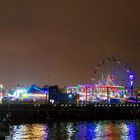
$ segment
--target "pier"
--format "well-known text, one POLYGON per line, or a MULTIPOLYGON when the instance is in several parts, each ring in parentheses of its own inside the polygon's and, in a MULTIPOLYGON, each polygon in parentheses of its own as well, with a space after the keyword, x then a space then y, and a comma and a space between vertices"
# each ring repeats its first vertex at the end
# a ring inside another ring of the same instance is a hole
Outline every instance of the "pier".
POLYGON ((50 120, 84 120, 88 119, 95 120, 109 120, 128 119, 140 119, 140 104, 136 103, 130 104, 131 103, 119 104, 49 104, 41 103, 43 104, 36 103, 38 104, 1 104, 0 107, 0 115, 7 113, 10 115, 10 120, 12 121, 16 121, 37 120, 41 120, 45 121, 50 120))

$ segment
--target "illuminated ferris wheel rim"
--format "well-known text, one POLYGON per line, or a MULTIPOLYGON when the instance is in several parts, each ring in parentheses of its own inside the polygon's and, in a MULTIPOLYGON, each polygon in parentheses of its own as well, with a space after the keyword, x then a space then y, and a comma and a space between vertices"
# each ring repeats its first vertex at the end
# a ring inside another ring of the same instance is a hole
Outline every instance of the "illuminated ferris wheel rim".
MULTIPOLYGON (((111 63, 112 64, 117 66, 118 64, 119 68, 122 68, 122 72, 124 72, 119 75, 117 75, 117 78, 120 78, 120 81, 123 81, 125 78, 125 84, 117 85, 115 86, 123 86, 121 85, 125 86, 124 85, 126 86, 126 83, 129 84, 127 83, 131 81, 131 83, 134 79, 133 74, 131 73, 133 73, 128 62, 123 60, 118 57, 108 57, 98 62, 96 66, 94 67, 91 80, 95 82, 95 81, 97 82, 98 80, 98 83, 101 79, 101 75, 102 77, 104 73, 105 76, 106 74, 111 77, 112 75, 112 74, 109 69, 106 73, 105 68, 103 69, 105 70, 101 71, 104 66, 105 67, 105 65, 109 65, 109 63, 111 67, 111 63), (110 72, 111 74, 109 74, 110 72), (100 77, 99 75, 100 73, 100 77)), ((115 68, 115 72, 117 71, 115 68)), ((113 68, 112 66, 111 70, 113 68)))
POLYGON ((108 57, 98 62, 96 66, 94 67, 94 71, 95 70, 99 69, 102 65, 107 64, 109 62, 117 62, 119 65, 120 63, 124 65, 125 68, 127 68, 128 72, 132 72, 132 71, 129 64, 128 63, 128 62, 123 60, 118 57, 108 57))

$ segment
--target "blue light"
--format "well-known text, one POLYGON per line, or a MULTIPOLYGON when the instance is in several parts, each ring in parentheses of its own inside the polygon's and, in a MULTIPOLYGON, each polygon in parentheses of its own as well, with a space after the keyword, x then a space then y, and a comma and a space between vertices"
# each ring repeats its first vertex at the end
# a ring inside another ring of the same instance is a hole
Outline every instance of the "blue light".
POLYGON ((69 98, 72 98, 72 96, 73 95, 69 94, 69 98))
POLYGON ((133 74, 130 74, 129 78, 131 79, 129 80, 133 80, 134 76, 133 74))
POLYGON ((133 85, 133 81, 130 82, 131 86, 133 85))

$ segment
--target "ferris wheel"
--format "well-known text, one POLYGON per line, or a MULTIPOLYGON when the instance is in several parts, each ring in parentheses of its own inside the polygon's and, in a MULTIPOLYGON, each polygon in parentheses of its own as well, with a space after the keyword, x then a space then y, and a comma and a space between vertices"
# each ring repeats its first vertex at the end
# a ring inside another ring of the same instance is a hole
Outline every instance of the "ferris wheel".
POLYGON ((129 65, 126 61, 123 60, 118 57, 108 57, 100 61, 99 62, 94 68, 93 71, 92 78, 91 78, 93 83, 100 86, 122 86, 126 88, 127 89, 132 89, 133 85, 133 79, 134 79, 132 71, 129 65))

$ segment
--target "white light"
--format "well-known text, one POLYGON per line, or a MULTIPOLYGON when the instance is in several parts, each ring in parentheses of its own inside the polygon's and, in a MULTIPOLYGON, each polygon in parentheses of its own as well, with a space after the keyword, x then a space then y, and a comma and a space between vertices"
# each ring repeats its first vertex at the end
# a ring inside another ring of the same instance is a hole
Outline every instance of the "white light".
POLYGON ((133 81, 131 81, 131 87, 133 85, 133 81))
POLYGON ((129 77, 131 80, 135 77, 131 74, 129 77))
POLYGON ((69 94, 69 98, 72 98, 72 96, 73 95, 69 94))

